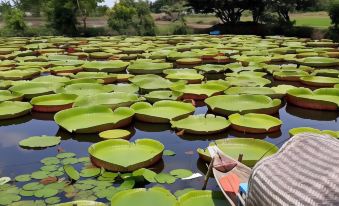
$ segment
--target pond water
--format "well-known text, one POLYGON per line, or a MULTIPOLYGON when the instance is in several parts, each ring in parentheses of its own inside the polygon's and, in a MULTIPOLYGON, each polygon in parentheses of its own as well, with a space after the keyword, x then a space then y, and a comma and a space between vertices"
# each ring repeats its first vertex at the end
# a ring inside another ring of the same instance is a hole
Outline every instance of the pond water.
MULTIPOLYGON (((332 112, 309 110, 285 104, 279 111, 279 117, 283 122, 281 132, 265 135, 257 135, 243 134, 230 129, 223 133, 217 135, 207 136, 199 136, 185 135, 180 137, 171 129, 169 124, 152 124, 135 121, 128 129, 134 133, 130 141, 142 138, 149 138, 157 140, 163 143, 166 148, 175 152, 176 156, 164 156, 163 161, 154 166, 155 171, 169 172, 174 169, 182 168, 203 174, 207 171, 206 164, 200 160, 196 151, 197 148, 205 148, 212 141, 216 139, 240 137, 251 137, 263 139, 280 147, 289 137, 288 131, 292 128, 299 127, 312 127, 320 129, 335 130, 339 130, 338 116, 338 112, 332 112)), ((14 177, 21 174, 31 173, 37 170, 42 166, 40 160, 49 156, 55 156, 57 153, 57 147, 48 148, 41 150, 30 150, 24 149, 18 146, 19 141, 30 136, 43 135, 61 136, 62 140, 60 147, 66 151, 76 153, 78 157, 88 156, 87 149, 92 143, 100 141, 99 137, 95 134, 91 135, 77 135, 71 134, 61 129, 53 120, 53 114, 34 113, 30 115, 11 120, 0 122, 0 176, 5 176, 14 177)), ((204 177, 191 180, 178 180, 173 184, 169 185, 165 184, 161 185, 173 192, 180 189, 189 188, 201 189, 203 183, 204 177)), ((207 189, 215 190, 219 190, 214 179, 210 179, 207 189)), ((204 114, 208 112, 206 106, 201 106, 196 109, 196 114, 204 114)), ((156 184, 140 185, 140 187, 150 187, 156 184)), ((64 197, 64 195, 60 195, 64 201, 69 200, 64 197)), ((24 200, 33 198, 23 198, 24 200)), ((98 199, 104 201, 108 200, 98 199)))

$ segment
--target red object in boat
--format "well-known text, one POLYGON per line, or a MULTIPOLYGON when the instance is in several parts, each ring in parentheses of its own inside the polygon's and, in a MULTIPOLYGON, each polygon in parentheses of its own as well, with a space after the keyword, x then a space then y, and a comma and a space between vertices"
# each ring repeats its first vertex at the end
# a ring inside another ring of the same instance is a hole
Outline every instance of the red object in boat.
POLYGON ((224 191, 228 193, 238 193, 239 191, 240 182, 239 178, 236 174, 232 173, 230 173, 220 178, 219 181, 224 191))

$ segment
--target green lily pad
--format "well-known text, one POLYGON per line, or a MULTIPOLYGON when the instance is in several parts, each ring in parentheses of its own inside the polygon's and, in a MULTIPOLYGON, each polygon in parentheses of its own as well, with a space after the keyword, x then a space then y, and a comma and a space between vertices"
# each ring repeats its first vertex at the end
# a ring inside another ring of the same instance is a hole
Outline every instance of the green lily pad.
POLYGON ((179 120, 175 121, 171 121, 172 128, 174 128, 180 131, 184 130, 185 133, 198 134, 202 135, 218 133, 225 130, 226 129, 230 126, 230 122, 225 118, 220 116, 216 116, 211 114, 206 114, 208 115, 192 115, 186 118, 179 120))
POLYGON ((34 192, 34 196, 40 198, 48 198, 54 196, 58 194, 58 190, 49 188, 42 188, 44 189, 37 190, 34 192))
POLYGON ((32 105, 26 102, 17 102, 5 101, 0 103, 0 120, 16 118, 17 117, 23 116, 27 114, 31 111, 32 107, 32 105))
POLYGON ((60 163, 60 160, 58 158, 54 157, 47 157, 43 159, 40 161, 40 162, 46 165, 55 165, 60 163))
POLYGON ((155 178, 156 181, 161 184, 168 183, 166 184, 171 184, 175 182, 176 178, 173 176, 169 174, 165 173, 160 173, 156 175, 155 178))
POLYGON ((19 175, 15 177, 15 181, 22 182, 27 182, 31 180, 31 178, 30 174, 22 174, 24 175, 19 175))
POLYGON ((133 172, 133 176, 137 176, 135 177, 141 176, 146 180, 149 182, 154 183, 156 183, 155 176, 158 174, 153 171, 145 168, 142 168, 133 172))
POLYGON ((32 173, 31 176, 33 179, 37 179, 39 180, 49 177, 49 172, 43 171, 36 171, 32 173))
POLYGON ((82 177, 86 177, 86 178, 90 177, 94 177, 99 175, 101 171, 100 172, 100 168, 87 168, 89 169, 85 169, 81 170, 80 175, 82 177))
POLYGON ((100 137, 104 139, 129 139, 131 134, 132 133, 127 130, 117 129, 113 130, 107 130, 103 132, 99 133, 99 137, 100 137))
POLYGON ((61 152, 63 153, 59 153, 59 154, 55 156, 60 159, 74 157, 77 155, 75 153, 65 152, 61 152))
POLYGON ((18 195, 14 194, 4 194, 0 196, 0 205, 8 205, 12 203, 13 202, 19 201, 22 198, 18 195))
POLYGON ((185 169, 175 169, 177 170, 173 170, 169 173, 173 176, 177 178, 186 178, 191 176, 192 175, 194 174, 189 170, 185 169))
POLYGON ((184 194, 178 198, 178 201, 181 206, 192 206, 190 205, 199 206, 224 206, 226 201, 225 198, 221 192, 204 191, 194 190, 195 191, 191 191, 184 194))
POLYGON ((45 201, 48 205, 49 204, 53 205, 58 203, 62 201, 61 200, 60 197, 52 197, 45 199, 45 201))
POLYGON ((70 179, 75 180, 75 181, 79 180, 80 176, 79 172, 72 166, 70 165, 66 165, 62 168, 64 168, 64 170, 70 179))
POLYGON ((112 73, 125 71, 125 70, 129 64, 130 63, 118 60, 114 60, 116 61, 94 61, 86 63, 83 65, 81 66, 83 67, 85 71, 94 72, 112 72, 112 73))
POLYGON ((36 136, 30 137, 20 141, 19 144, 19 145, 23 147, 34 148, 38 148, 49 147, 57 145, 61 142, 61 137, 52 136, 48 136, 42 135, 44 136, 36 136))
POLYGON ((153 91, 143 96, 147 99, 148 102, 153 103, 158 102, 156 101, 167 100, 179 100, 182 96, 183 94, 179 92, 171 91, 167 91, 163 90, 165 91, 153 91))
POLYGON ((24 187, 21 187, 25 190, 30 191, 35 191, 43 188, 45 186, 43 185, 38 182, 31 182, 33 183, 29 183, 22 186, 24 187))

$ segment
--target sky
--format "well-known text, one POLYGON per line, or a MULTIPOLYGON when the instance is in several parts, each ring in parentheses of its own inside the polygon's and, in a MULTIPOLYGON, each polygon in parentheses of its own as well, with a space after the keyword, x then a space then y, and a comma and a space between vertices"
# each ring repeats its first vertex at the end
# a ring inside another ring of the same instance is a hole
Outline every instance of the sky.
POLYGON ((103 0, 105 1, 101 4, 106 5, 108 5, 106 6, 112 7, 116 0, 103 0))

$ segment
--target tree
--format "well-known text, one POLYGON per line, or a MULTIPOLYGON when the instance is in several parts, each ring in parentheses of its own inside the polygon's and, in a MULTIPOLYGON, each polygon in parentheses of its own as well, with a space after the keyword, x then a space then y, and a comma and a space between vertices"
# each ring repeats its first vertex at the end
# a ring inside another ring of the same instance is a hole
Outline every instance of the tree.
POLYGON ((77 4, 79 12, 80 13, 83 25, 83 30, 86 31, 87 29, 87 19, 91 12, 95 11, 98 6, 98 2, 99 3, 103 2, 103 0, 77 0, 77 4))
POLYGON ((269 0, 254 0, 249 2, 250 4, 250 9, 252 13, 253 21, 257 23, 264 14, 265 10, 267 9, 269 2, 269 0))
POLYGON ((197 12, 200 13, 215 13, 218 18, 220 18, 223 23, 231 23, 233 24, 239 22, 243 12, 246 10, 250 10, 251 0, 188 0, 189 5, 197 12))
POLYGON ((60 34, 63 34, 73 36, 77 34, 77 29, 76 25, 78 24, 77 20, 76 15, 78 8, 77 4, 77 0, 46 0, 44 5, 45 13, 47 17, 48 26, 52 28, 60 34))
POLYGON ((308 7, 314 4, 315 0, 271 0, 271 7, 272 7, 274 11, 278 13, 279 19, 281 23, 291 24, 292 22, 289 15, 291 11, 300 10, 304 10, 308 7))
POLYGON ((329 5, 328 13, 331 19, 333 26, 335 29, 339 29, 339 0, 332 0, 329 5))
POLYGON ((137 2, 133 0, 120 0, 120 2, 115 5, 108 13, 108 24, 110 28, 111 28, 119 34, 130 35, 155 35, 155 24, 152 16, 151 15, 149 6, 147 2, 143 1, 139 1, 137 2))
POLYGON ((152 12, 156 13, 160 13, 161 12, 161 8, 165 6, 169 6, 174 4, 175 2, 175 0, 156 0, 155 2, 151 2, 150 4, 150 8, 152 12))
POLYGON ((179 1, 171 5, 167 5, 163 6, 160 10, 166 14, 166 15, 170 17, 171 21, 176 21, 181 20, 179 21, 184 21, 184 16, 187 14, 191 7, 185 6, 188 4, 184 1, 179 1))
POLYGON ((8 10, 4 13, 4 15, 5 27, 10 30, 16 32, 24 32, 27 27, 27 26, 24 20, 24 12, 19 9, 15 8, 13 8, 8 10))

